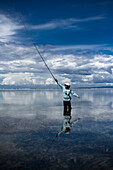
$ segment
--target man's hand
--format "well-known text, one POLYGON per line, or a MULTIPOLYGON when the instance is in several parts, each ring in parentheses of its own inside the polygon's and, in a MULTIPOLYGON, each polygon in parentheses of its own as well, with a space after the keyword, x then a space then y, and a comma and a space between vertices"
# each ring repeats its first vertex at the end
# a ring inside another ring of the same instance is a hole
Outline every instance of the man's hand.
POLYGON ((58 81, 55 77, 55 81, 58 82, 58 81))
POLYGON ((59 138, 58 137, 58 134, 56 134, 55 139, 59 138))
POLYGON ((79 121, 81 118, 78 118, 79 121))

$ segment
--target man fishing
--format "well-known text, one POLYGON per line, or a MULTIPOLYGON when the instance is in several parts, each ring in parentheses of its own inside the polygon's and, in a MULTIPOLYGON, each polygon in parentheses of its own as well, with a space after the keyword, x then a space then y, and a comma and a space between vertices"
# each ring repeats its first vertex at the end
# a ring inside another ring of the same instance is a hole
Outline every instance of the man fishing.
POLYGON ((80 96, 79 96, 74 92, 71 90, 70 89, 70 84, 69 83, 65 83, 64 86, 60 84, 56 78, 55 79, 55 80, 59 86, 60 86, 63 91, 63 95, 64 99, 63 97, 64 109, 64 117, 66 113, 67 116, 69 112, 70 115, 71 109, 71 95, 76 96, 74 97, 80 98, 80 96))
POLYGON ((65 134, 69 134, 71 129, 75 123, 76 124, 80 119, 81 118, 78 118, 71 122, 70 119, 71 121, 71 96, 70 96, 71 94, 76 97, 80 98, 78 95, 71 90, 70 89, 70 85, 69 83, 65 83, 64 86, 59 83, 57 79, 53 76, 54 79, 61 88, 63 91, 64 97, 63 101, 64 105, 64 118, 63 125, 59 131, 57 133, 53 139, 50 146, 43 155, 41 159, 42 160, 44 159, 50 149, 54 142, 59 136, 63 131, 65 134))

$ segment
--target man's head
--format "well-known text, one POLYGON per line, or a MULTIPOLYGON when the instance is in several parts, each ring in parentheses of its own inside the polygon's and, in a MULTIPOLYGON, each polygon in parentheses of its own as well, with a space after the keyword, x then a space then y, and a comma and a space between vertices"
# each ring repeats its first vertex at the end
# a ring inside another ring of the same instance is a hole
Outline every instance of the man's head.
POLYGON ((66 128, 65 130, 65 134, 70 134, 70 128, 66 128))
POLYGON ((66 89, 69 89, 70 88, 70 84, 68 83, 66 83, 64 84, 66 89))

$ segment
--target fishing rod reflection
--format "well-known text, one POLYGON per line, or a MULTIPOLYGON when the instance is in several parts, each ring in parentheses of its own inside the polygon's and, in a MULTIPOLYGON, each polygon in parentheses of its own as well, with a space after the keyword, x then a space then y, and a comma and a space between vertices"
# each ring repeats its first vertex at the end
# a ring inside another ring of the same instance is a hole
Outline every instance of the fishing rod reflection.
POLYGON ((53 139, 50 145, 42 156, 41 159, 42 160, 43 160, 51 148, 56 139, 57 139, 62 132, 66 133, 64 134, 69 134, 71 129, 75 123, 76 124, 78 121, 79 120, 81 119, 79 118, 78 118, 71 122, 71 117, 72 119, 71 114, 71 108, 69 107, 64 107, 64 111, 63 116, 64 116, 63 125, 59 131, 57 133, 53 139))

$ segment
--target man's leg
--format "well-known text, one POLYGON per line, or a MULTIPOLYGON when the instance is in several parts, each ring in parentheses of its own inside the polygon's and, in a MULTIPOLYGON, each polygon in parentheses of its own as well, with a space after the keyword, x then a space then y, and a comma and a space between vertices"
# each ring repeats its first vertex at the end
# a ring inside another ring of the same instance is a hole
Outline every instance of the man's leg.
POLYGON ((71 101, 69 101, 69 110, 71 113, 71 101))
POLYGON ((67 102, 65 101, 63 101, 64 107, 64 116, 68 115, 67 114, 67 102))
POLYGON ((71 101, 68 101, 67 106, 67 110, 69 117, 71 114, 71 101))

